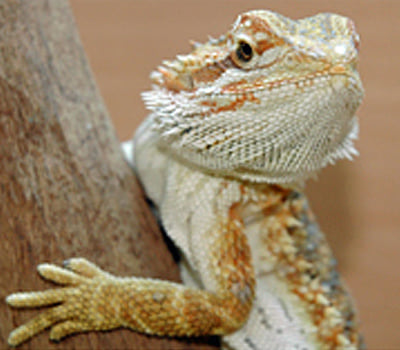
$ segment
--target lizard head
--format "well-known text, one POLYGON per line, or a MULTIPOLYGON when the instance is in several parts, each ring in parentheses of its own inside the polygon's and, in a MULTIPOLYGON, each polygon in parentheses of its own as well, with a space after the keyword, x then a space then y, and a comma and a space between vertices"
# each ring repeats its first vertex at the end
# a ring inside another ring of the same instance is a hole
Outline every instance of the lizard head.
POLYGON ((239 16, 228 33, 217 39, 211 39, 205 44, 195 44, 192 53, 178 56, 174 61, 166 61, 152 74, 153 90, 142 94, 146 105, 153 113, 154 127, 158 134, 160 147, 183 161, 217 174, 232 176, 248 180, 276 183, 301 182, 329 163, 341 158, 350 158, 357 153, 352 144, 357 135, 358 125, 354 115, 363 97, 363 89, 357 69, 359 38, 350 19, 334 14, 322 14, 295 21, 269 11, 249 11, 239 16))

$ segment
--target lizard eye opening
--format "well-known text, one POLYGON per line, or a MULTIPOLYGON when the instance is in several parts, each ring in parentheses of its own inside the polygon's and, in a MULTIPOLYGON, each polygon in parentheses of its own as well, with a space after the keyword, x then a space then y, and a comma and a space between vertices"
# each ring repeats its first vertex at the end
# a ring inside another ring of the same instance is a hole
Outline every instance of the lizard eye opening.
POLYGON ((253 55, 253 51, 252 48, 248 43, 244 41, 240 41, 237 49, 236 52, 238 59, 244 62, 249 62, 253 55))
POLYGON ((241 64, 249 62, 252 58, 254 54, 253 50, 250 44, 243 40, 242 40, 238 42, 238 46, 233 55, 233 59, 236 64, 240 66, 241 64))

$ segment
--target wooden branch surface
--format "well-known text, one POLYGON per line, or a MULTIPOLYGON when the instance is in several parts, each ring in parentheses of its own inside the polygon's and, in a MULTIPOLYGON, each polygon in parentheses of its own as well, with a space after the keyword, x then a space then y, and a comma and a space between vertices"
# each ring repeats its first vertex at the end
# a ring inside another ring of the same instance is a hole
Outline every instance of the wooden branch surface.
MULTIPOLYGON (((78 256, 86 257, 111 273, 124 276, 133 275, 179 280, 177 268, 163 241, 158 228, 132 172, 123 159, 116 136, 89 68, 68 3, 64 0, 5 0, 0 3, 0 243, 0 348, 7 348, 6 341, 9 331, 42 311, 34 310, 17 311, 5 306, 4 297, 13 292, 27 290, 40 290, 55 287, 40 279, 36 271, 36 265, 43 262, 61 263, 65 259, 78 256)), ((22 349, 212 349, 201 339, 200 344, 144 336, 128 330, 118 330, 106 333, 94 332, 73 336, 57 344, 48 341, 48 332, 42 333, 23 345, 22 349)))

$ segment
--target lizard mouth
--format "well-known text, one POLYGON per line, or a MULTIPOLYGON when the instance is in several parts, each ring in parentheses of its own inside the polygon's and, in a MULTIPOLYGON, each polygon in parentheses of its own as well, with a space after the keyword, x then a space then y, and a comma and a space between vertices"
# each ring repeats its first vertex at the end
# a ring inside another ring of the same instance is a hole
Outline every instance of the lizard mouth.
POLYGON ((251 78, 251 72, 238 69, 228 55, 218 61, 214 60, 206 65, 198 63, 199 59, 194 60, 192 55, 180 56, 174 61, 169 61, 165 60, 151 75, 152 82, 159 87, 175 93, 183 91, 189 92, 197 90, 202 95, 237 95, 237 96, 264 90, 273 90, 290 86, 295 86, 300 89, 305 89, 321 79, 332 79, 332 81, 338 81, 335 76, 346 77, 349 86, 353 86, 363 94, 362 86, 357 71, 357 61, 354 60, 350 62, 333 65, 327 64, 319 70, 301 76, 300 78, 297 76, 282 78, 280 72, 268 71, 268 74, 261 74, 263 67, 260 67, 251 78), (202 92, 202 87, 207 87, 209 83, 216 83, 229 69, 235 69, 237 78, 236 81, 229 81, 224 85, 218 83, 218 89, 206 89, 202 92))

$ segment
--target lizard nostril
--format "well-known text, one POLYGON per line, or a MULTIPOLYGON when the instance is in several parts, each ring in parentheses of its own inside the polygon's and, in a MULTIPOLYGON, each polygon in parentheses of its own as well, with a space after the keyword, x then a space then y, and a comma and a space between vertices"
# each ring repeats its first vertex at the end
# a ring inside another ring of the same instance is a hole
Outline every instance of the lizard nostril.
POLYGON ((360 50, 360 46, 361 44, 359 35, 356 32, 353 36, 353 40, 354 46, 358 53, 360 50))

